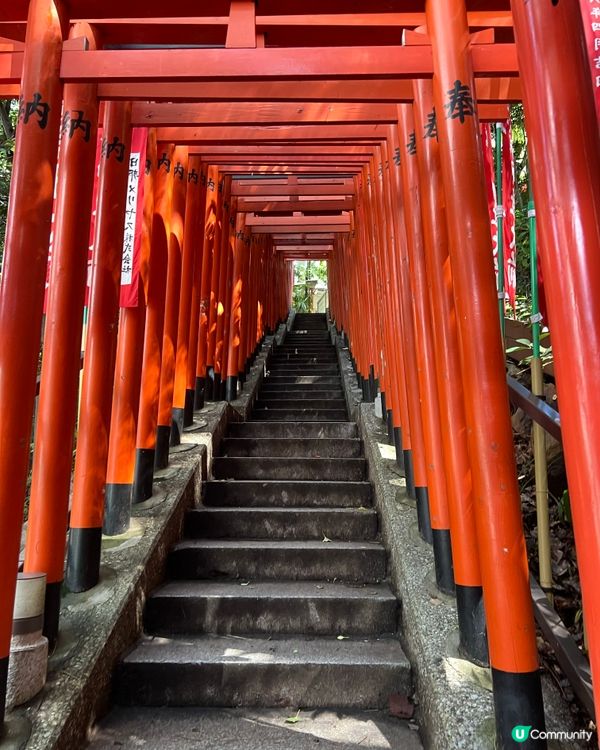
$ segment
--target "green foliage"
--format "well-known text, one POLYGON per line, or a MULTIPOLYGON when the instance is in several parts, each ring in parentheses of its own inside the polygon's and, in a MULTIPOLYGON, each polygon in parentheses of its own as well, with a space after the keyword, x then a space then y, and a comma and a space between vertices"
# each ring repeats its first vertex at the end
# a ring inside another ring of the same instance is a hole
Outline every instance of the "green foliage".
POLYGON ((529 168, 525 124, 522 104, 512 105, 510 112, 512 128, 512 138, 515 161, 515 234, 517 255, 516 260, 517 289, 529 302, 531 297, 530 266, 529 224, 528 215, 529 189, 529 168))
POLYGON ((562 521, 572 524, 571 506, 570 502, 570 498, 568 489, 565 489, 559 501, 559 515, 562 521))
POLYGON ((294 263, 294 276, 293 307, 298 312, 308 312, 310 307, 310 286, 306 283, 312 280, 316 280, 327 283, 327 265, 326 261, 298 261, 294 263))
MULTIPOLYGON (((517 346, 509 347, 506 351, 507 354, 527 351, 527 356, 520 360, 520 365, 525 365, 529 367, 533 359, 533 343, 528 339, 516 339, 517 346)), ((546 346, 540 343, 540 358, 543 366, 544 367, 553 363, 554 359, 552 345, 546 346)), ((543 332, 540 336, 540 342, 543 341, 549 337, 549 332, 543 332)))
POLYGON ((3 252, 9 194, 14 148, 14 140, 17 112, 16 102, 6 101, 0 101, 0 263, 3 252))

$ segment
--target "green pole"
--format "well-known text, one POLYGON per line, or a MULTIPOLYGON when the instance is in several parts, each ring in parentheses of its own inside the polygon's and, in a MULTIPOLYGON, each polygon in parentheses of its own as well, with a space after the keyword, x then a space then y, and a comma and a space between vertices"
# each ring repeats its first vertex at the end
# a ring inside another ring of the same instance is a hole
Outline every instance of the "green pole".
POLYGON ((539 310, 538 278, 537 261, 537 235, 535 206, 533 200, 530 200, 528 204, 528 214, 530 238, 530 273, 532 304, 532 330, 533 356, 537 358, 540 356, 540 338, 541 322, 539 310))
POLYGON ((503 132, 501 123, 496 123, 495 165, 496 169, 496 209, 497 231, 497 250, 498 272, 497 279, 499 312, 501 329, 503 338, 505 334, 505 307, 504 300, 505 296, 504 279, 504 249, 503 226, 504 209, 503 202, 502 159, 502 146, 503 132))
MULTIPOLYGON (((552 604, 553 594, 551 543, 548 502, 548 482, 547 461, 544 429, 534 421, 532 426, 533 438, 536 503, 540 584, 552 604)), ((530 238, 530 272, 532 303, 532 332, 533 354, 531 365, 532 393, 543 399, 544 395, 543 365, 540 356, 540 343, 541 317, 539 311, 536 216, 534 202, 530 199, 528 206, 528 214, 530 238)))

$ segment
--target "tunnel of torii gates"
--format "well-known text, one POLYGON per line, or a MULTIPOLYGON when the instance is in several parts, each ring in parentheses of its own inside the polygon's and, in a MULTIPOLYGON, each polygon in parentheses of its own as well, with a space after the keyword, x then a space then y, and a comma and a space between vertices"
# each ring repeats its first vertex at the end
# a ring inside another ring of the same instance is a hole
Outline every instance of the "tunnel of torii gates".
POLYGON ((425 536, 430 524, 439 584, 454 576, 462 650, 476 662, 486 655, 476 624, 483 596, 498 735, 506 747, 514 724, 544 726, 537 649, 514 455, 478 121, 502 121, 511 102, 524 102, 563 435, 592 672, 600 675, 600 490, 600 245, 600 142, 584 25, 578 0, 453 0, 345 2, 214 0, 200 16, 196 1, 171 0, 168 18, 157 0, 122 2, 114 0, 11 0, 0 7, 0 96, 20 100, 0 300, 0 681, 6 681, 43 316, 45 325, 24 571, 47 573, 46 633, 52 643, 57 635, 61 583, 82 592, 98 581, 101 537, 127 528, 131 504, 150 496, 154 467, 161 467, 204 399, 234 399, 261 338, 288 316, 294 258, 328 261, 331 319, 347 339, 366 399, 381 391, 425 536), (83 311, 89 312, 71 500, 71 450, 77 415, 83 311), (139 276, 133 279, 121 259, 139 243, 139 276), (85 302, 91 216, 94 231, 91 282, 85 302), (138 164, 140 194, 130 176, 130 161, 138 164), (97 186, 94 179, 99 126, 102 130, 97 186), (129 303, 118 287, 128 271, 129 303), (134 208, 140 231, 127 230, 134 208), (46 296, 51 229, 51 265, 46 296))

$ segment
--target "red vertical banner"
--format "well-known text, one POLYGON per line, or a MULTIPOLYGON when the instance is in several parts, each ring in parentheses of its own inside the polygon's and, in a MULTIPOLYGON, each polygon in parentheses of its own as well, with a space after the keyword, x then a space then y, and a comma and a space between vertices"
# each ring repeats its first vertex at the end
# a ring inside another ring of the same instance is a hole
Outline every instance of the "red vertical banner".
MULTIPOLYGON (((120 307, 135 307, 138 303, 138 294, 143 212, 143 188, 146 165, 147 128, 133 128, 128 180, 126 210, 123 237, 120 307)), ((98 136, 90 229, 90 240, 88 258, 88 274, 86 302, 90 284, 98 191, 98 183, 101 153, 103 148, 111 146, 103 143, 102 128, 98 128, 98 136)))
POLYGON ((490 124, 485 123, 480 125, 484 160, 484 167, 490 225, 492 241, 494 264, 496 275, 496 284, 497 286, 498 264, 498 238, 496 208, 496 196, 494 152, 493 150, 491 128, 490 124))
POLYGON ((504 285, 507 298, 512 308, 516 310, 516 238, 515 227, 516 223, 515 208, 515 166, 511 132, 511 123, 509 119, 503 125, 502 172, 504 213, 503 224, 504 268, 504 285))
POLYGON ((587 44, 588 56, 591 72, 597 115, 600 119, 600 0, 580 0, 581 9, 586 40, 587 44))

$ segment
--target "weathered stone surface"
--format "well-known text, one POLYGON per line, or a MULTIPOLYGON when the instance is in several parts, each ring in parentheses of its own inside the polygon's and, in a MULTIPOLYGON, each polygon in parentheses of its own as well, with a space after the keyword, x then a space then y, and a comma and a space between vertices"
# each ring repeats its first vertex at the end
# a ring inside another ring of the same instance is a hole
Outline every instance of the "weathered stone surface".
POLYGON ((377 515, 374 509, 334 508, 252 508, 201 508, 190 511, 186 516, 185 535, 190 538, 239 539, 321 540, 328 538, 334 540, 374 540, 378 530, 377 515))
POLYGON ((126 736, 132 747, 142 747, 146 750, 226 750, 340 750, 420 750, 421 745, 415 725, 391 717, 384 711, 347 712, 322 710, 305 711, 274 709, 127 708, 116 708, 94 731, 90 746, 91 750, 115 750, 126 736), (295 719, 293 724, 286 719, 295 719))
POLYGON ((193 706, 262 706, 370 708, 384 708, 392 693, 408 694, 411 690, 410 666, 397 640, 390 638, 371 640, 367 645, 360 639, 302 638, 270 640, 235 638, 224 636, 203 636, 173 639, 144 639, 119 665, 116 682, 116 700, 120 705, 193 706))
POLYGON ((383 580, 386 574, 386 552, 381 544, 373 542, 276 541, 268 540, 196 540, 180 541, 174 546, 168 561, 168 574, 174 578, 231 578, 273 580, 333 580, 366 582, 377 582, 383 580))
POLYGON ((348 635, 376 636, 395 633, 397 629, 398 601, 386 584, 371 584, 351 585, 339 583, 295 581, 275 582, 172 581, 156 589, 147 600, 145 612, 146 631, 161 636, 205 633, 247 635, 263 634, 348 635))

